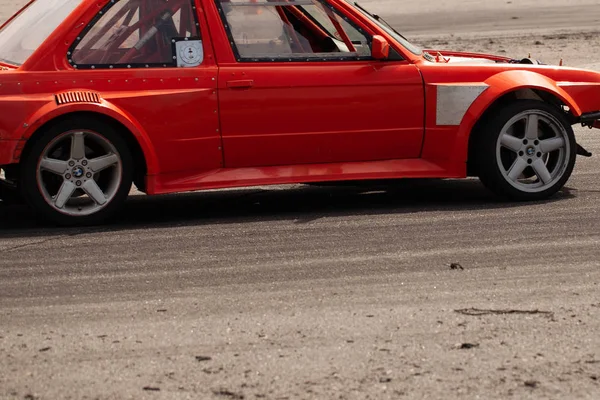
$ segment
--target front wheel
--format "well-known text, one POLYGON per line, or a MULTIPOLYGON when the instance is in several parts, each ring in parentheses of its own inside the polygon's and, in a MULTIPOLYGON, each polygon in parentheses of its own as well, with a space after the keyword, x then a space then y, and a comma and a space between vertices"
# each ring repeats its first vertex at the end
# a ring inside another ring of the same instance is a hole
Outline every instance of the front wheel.
POLYGON ((89 225, 103 222, 114 214, 126 199, 132 184, 132 158, 126 143, 110 125, 97 121, 73 118, 57 124, 38 137, 22 161, 20 185, 25 198, 38 214, 45 218, 61 225, 89 225))
POLYGON ((526 100, 516 102, 506 107, 482 124, 476 138, 475 146, 470 150, 479 176, 484 185, 497 194, 513 200, 524 201, 542 200, 551 196, 561 189, 569 178, 574 168, 576 156, 576 145, 574 133, 564 114, 558 109, 542 102, 526 100))

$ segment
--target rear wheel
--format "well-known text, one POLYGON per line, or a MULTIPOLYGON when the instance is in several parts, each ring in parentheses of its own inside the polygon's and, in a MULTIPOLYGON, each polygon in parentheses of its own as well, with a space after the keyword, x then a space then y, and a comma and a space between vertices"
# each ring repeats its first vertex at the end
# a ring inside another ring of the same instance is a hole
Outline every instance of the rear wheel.
POLYGON ((35 211, 45 218, 61 225, 85 225, 101 223, 111 217, 120 207, 129 193, 132 183, 132 158, 126 143, 110 125, 87 119, 70 119, 56 125, 41 135, 27 153, 22 161, 20 185, 25 198, 35 211))
POLYGON ((564 114, 558 109, 542 102, 526 100, 516 102, 504 108, 482 125, 471 155, 474 160, 480 178, 484 185, 497 194, 514 200, 525 201, 545 199, 560 190, 568 180, 574 168, 576 156, 576 144, 573 131, 564 114))

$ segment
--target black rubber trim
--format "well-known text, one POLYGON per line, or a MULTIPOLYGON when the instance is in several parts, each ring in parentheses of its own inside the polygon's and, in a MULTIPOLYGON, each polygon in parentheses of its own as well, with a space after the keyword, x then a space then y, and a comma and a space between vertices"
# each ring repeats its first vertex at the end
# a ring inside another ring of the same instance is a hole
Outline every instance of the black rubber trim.
POLYGON ((580 121, 583 122, 593 122, 597 120, 600 120, 600 111, 596 111, 594 112, 585 113, 580 117, 580 121))

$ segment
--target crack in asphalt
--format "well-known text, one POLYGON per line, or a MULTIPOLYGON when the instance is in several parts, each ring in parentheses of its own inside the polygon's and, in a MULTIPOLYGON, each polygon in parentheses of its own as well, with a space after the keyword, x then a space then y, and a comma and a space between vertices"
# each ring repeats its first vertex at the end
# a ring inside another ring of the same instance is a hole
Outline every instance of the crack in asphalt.
POLYGON ((507 310, 485 309, 470 308, 466 309, 460 309, 454 310, 455 312, 463 315, 472 316, 497 315, 507 315, 511 314, 522 315, 537 315, 552 316, 555 314, 549 311, 531 310, 505 309, 507 310))

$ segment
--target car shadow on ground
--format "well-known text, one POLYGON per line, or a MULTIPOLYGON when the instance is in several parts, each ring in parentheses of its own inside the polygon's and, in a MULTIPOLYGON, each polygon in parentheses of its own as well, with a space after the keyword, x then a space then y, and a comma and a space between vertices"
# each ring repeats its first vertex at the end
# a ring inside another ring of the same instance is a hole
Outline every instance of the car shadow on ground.
MULTIPOLYGON (((380 183, 361 184, 357 186, 350 184, 335 187, 302 185, 250 188, 159 196, 134 195, 129 198, 119 216, 103 226, 66 228, 52 226, 36 219, 30 209, 24 206, 0 205, 0 238, 53 236, 140 229, 225 224, 277 220, 286 220, 301 224, 328 217, 392 214, 402 214, 420 212, 488 210, 527 206, 523 203, 504 201, 487 191, 477 179, 463 180, 408 180, 380 183)), ((573 196, 567 188, 546 202, 560 201, 573 196)))

